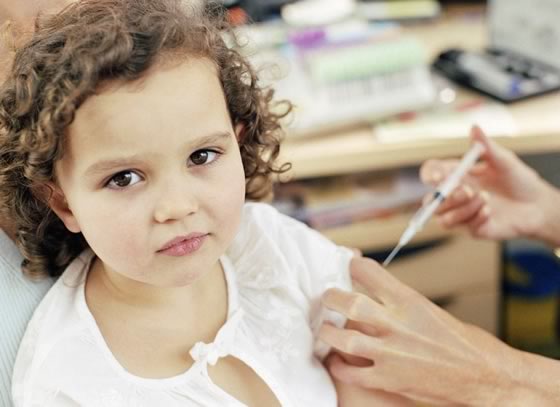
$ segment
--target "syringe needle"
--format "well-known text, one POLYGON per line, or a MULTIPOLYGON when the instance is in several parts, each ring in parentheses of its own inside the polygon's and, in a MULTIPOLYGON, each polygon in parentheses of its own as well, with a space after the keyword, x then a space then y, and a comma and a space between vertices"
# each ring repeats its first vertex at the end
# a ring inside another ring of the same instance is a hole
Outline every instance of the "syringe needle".
POLYGON ((385 260, 383 263, 383 267, 387 267, 389 264, 394 258, 398 253, 402 247, 400 244, 396 246, 385 260))
POLYGON ((460 163, 448 177, 438 187, 434 195, 434 199, 426 205, 421 207, 414 215, 405 231, 401 237, 398 244, 389 255, 383 263, 385 268, 394 258, 397 255, 401 248, 408 244, 415 235, 422 229, 424 225, 431 217, 440 205, 459 183, 462 178, 476 162, 484 150, 483 144, 476 142, 463 157, 460 163))

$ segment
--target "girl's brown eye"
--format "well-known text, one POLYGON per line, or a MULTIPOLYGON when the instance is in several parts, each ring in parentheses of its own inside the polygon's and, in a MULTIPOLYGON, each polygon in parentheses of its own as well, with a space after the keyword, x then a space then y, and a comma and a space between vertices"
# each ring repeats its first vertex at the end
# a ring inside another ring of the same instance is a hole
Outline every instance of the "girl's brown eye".
POLYGON ((197 165, 201 165, 205 164, 208 160, 209 155, 209 151, 205 150, 200 150, 193 153, 190 158, 193 164, 197 165))
POLYGON ((116 175, 116 176, 112 178, 112 180, 116 186, 121 187, 125 187, 129 185, 131 181, 132 177, 131 173, 127 172, 122 173, 116 175))
POLYGON ((125 188, 135 184, 141 180, 139 175, 132 171, 124 171, 117 174, 112 177, 107 185, 109 187, 115 189, 125 188))
POLYGON ((209 165, 219 158, 223 153, 221 152, 210 149, 202 149, 197 151, 196 151, 190 155, 189 160, 189 164, 197 166, 209 165))

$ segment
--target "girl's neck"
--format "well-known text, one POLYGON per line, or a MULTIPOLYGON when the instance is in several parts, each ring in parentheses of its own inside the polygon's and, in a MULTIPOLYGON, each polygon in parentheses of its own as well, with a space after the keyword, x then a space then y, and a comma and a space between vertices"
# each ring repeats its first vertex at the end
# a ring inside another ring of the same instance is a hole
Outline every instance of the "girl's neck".
POLYGON ((109 349, 124 368, 134 374, 144 377, 169 377, 183 372, 191 366, 193 362, 188 353, 197 342, 211 343, 215 339, 220 329, 226 323, 228 311, 227 285, 222 266, 218 264, 193 283, 184 287, 168 289, 153 287, 131 292, 128 287, 116 286, 94 267, 89 272, 86 283, 86 302, 109 349), (180 360, 168 360, 169 354, 182 355, 180 360))
POLYGON ((102 293, 113 300, 122 304, 138 308, 163 309, 170 307, 174 308, 179 305, 186 306, 190 309, 200 309, 200 305, 209 302, 214 302, 216 297, 227 296, 227 286, 220 262, 218 262, 198 279, 189 285, 177 287, 160 287, 132 280, 115 272, 107 272, 99 259, 95 259, 88 276, 86 287, 86 293, 89 288, 102 293), (215 289, 222 286, 223 290, 215 289))

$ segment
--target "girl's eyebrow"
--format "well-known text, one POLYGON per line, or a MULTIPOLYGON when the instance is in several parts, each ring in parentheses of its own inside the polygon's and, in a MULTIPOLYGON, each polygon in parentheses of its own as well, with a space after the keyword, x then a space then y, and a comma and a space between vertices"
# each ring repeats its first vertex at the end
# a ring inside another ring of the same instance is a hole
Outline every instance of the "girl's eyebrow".
POLYGON ((201 147, 206 145, 210 145, 216 143, 221 143, 226 142, 231 140, 232 136, 231 132, 227 131, 219 131, 221 132, 216 132, 209 135, 198 138, 194 140, 188 144, 188 149, 193 150, 201 147))
MULTIPOLYGON (((129 157, 122 157, 114 159, 101 160, 91 165, 85 172, 85 176, 93 176, 97 174, 104 173, 114 169, 114 168, 133 167, 143 161, 141 156, 134 155, 129 157)), ((231 132, 227 131, 220 131, 207 136, 198 138, 187 144, 187 150, 195 150, 209 144, 222 143, 231 140, 232 136, 231 132)))
POLYGON ((99 161, 91 165, 85 172, 85 176, 94 176, 98 174, 103 174, 112 170, 115 168, 124 167, 135 167, 142 160, 137 156, 132 156, 130 157, 125 157, 114 159, 105 160, 99 161))

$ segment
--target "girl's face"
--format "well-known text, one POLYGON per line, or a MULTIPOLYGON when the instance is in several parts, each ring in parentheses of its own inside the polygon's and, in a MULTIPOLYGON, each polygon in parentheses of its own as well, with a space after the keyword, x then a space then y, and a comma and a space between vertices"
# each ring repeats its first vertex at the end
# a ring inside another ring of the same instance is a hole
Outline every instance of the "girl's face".
POLYGON ((75 119, 69 130, 65 155, 55 166, 59 186, 51 205, 70 231, 81 232, 106 269, 137 281, 163 287, 176 287, 191 283, 212 267, 216 267, 219 258, 229 246, 238 228, 245 194, 245 179, 237 138, 231 123, 222 89, 213 65, 205 59, 193 59, 170 67, 154 69, 139 83, 112 84, 99 94, 91 97, 78 109, 75 119))

